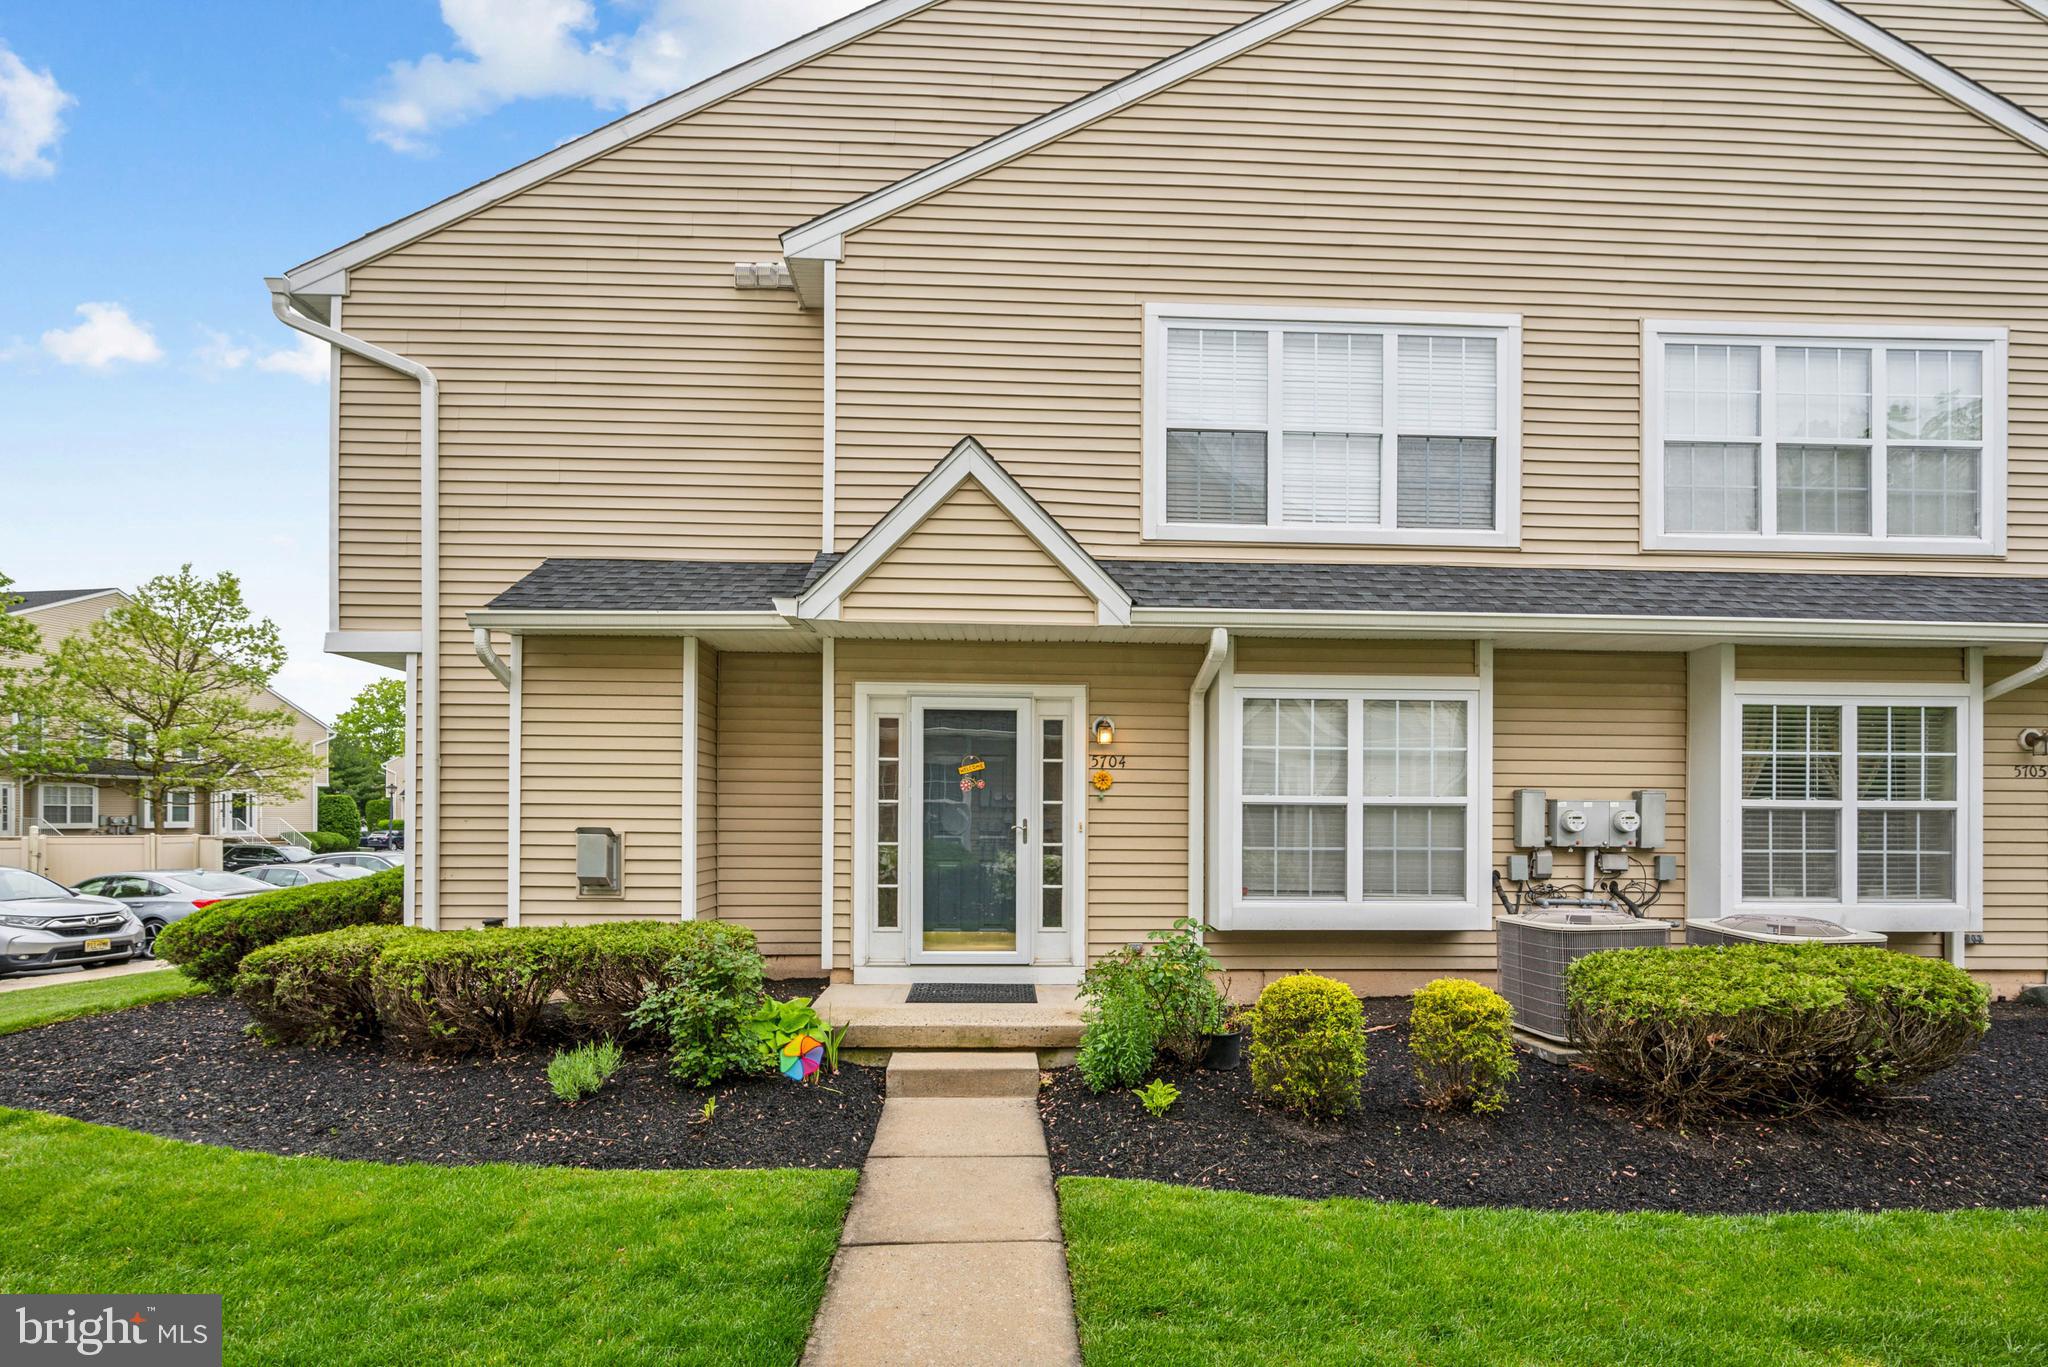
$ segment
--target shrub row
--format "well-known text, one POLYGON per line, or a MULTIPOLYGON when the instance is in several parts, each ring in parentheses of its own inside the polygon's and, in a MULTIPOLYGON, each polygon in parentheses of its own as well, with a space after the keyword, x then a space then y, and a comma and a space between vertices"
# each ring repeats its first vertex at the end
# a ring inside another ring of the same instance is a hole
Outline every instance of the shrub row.
POLYGON ((168 925, 156 940, 156 955, 182 967, 188 976, 217 992, 229 992, 244 958, 257 949, 291 938, 357 925, 398 925, 402 919, 403 869, 391 869, 366 877, 279 890, 251 897, 218 902, 168 925))
POLYGON ((1949 1066, 1971 1050, 1989 1027, 1988 993, 1964 972, 1947 962, 1861 946, 1745 946, 1607 951, 1583 957, 1567 969, 1567 998, 1574 1028, 1596 1072, 1647 1097, 1653 1116, 1758 1106, 1793 1110, 1874 1096, 1949 1066))
POLYGON ((417 931, 385 926, 350 928, 283 941, 249 954, 232 987, 264 1036, 280 1042, 319 1044, 377 1037, 412 1051, 453 1054, 513 1047, 536 1036, 552 998, 562 997, 567 1028, 579 1037, 616 1037, 634 1028, 633 1015, 643 1000, 665 983, 693 983, 707 958, 751 958, 757 986, 761 964, 751 929, 728 923, 621 923, 569 928, 505 928, 452 932, 417 931))

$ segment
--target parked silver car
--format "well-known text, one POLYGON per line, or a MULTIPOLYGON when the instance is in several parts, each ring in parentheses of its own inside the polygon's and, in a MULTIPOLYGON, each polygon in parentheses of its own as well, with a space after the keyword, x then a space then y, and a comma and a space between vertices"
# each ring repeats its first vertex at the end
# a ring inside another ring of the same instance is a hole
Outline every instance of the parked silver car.
POLYGON ((141 923, 118 901, 74 892, 53 881, 20 868, 0 867, 0 976, 42 969, 92 966, 129 961, 141 950, 145 935, 141 923))
POLYGON ((401 861, 381 854, 362 851, 353 851, 317 855, 307 862, 313 865, 326 865, 352 867, 371 873, 385 871, 399 866, 401 861))
POLYGON ((156 935, 168 924, 214 903, 272 891, 271 885, 243 875, 199 869, 120 872, 88 878, 75 886, 79 893, 120 901, 142 924, 144 933, 143 955, 153 958, 156 935))
POLYGON ((277 888, 295 887, 370 876, 370 871, 345 865, 307 862, 295 865, 271 865, 248 870, 246 876, 277 888))

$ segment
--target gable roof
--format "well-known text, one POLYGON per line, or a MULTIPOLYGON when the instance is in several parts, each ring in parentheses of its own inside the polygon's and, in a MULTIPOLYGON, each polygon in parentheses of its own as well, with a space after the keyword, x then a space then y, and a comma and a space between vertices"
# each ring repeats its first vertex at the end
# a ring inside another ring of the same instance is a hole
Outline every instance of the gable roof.
POLYGON ((1129 625, 1131 596, 973 437, 961 441, 849 550, 815 578, 795 601, 798 619, 833 620, 839 616, 842 599, 956 491, 972 480, 1097 603, 1098 619, 1103 625, 1129 625))
POLYGON ((1847 8, 1969 79, 2038 116, 2048 116, 2048 0, 1867 0, 1842 0, 1847 8))
POLYGON ((117 592, 115 588, 99 588, 29 591, 9 590, 10 595, 20 600, 7 606, 6 611, 11 614, 39 610, 69 602, 86 600, 117 592))
MULTIPOLYGON (((784 232, 781 240, 801 293, 817 276, 797 262, 840 259, 845 235, 979 175, 1283 35, 1355 0, 1288 0, 1284 4, 1101 89, 784 232)), ((2048 154, 2048 123, 1833 0, 1780 0, 1784 4, 2042 152, 2048 154)))
POLYGON ((867 6, 622 117, 591 132, 286 271, 286 291, 293 294, 332 295, 346 293, 346 271, 653 132, 666 125, 935 4, 941 0, 877 0, 867 6))

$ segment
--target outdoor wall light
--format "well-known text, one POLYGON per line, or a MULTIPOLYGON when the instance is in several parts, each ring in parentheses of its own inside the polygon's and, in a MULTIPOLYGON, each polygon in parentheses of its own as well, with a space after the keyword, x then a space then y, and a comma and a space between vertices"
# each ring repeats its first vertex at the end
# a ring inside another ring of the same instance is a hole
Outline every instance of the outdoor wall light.
POLYGON ((1113 720, 1106 716, 1096 718, 1093 726, 1094 738, 1096 744, 1100 746, 1108 746, 1114 743, 1115 737, 1115 728, 1113 720))
POLYGON ((2040 728, 2026 728, 2019 733, 2018 742, 2020 749, 2037 755, 2048 753, 2048 733, 2040 728))

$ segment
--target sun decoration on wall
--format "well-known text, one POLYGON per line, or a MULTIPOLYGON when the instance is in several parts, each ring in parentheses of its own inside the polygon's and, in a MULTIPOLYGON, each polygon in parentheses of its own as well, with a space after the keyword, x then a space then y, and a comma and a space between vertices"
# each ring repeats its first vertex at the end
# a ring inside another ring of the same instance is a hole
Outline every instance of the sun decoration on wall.
POLYGON ((1109 770, 1098 770, 1091 774, 1090 781, 1099 794, 1106 794, 1114 782, 1114 776, 1109 770))

